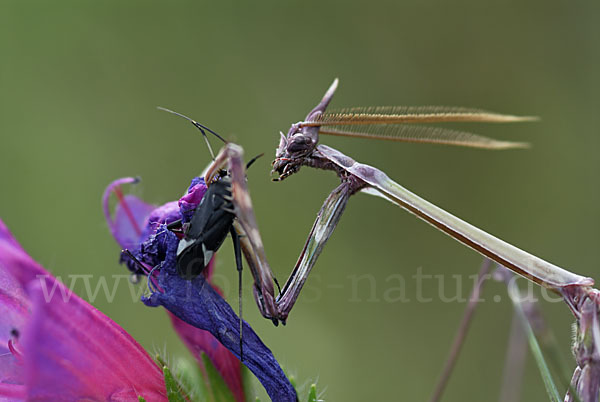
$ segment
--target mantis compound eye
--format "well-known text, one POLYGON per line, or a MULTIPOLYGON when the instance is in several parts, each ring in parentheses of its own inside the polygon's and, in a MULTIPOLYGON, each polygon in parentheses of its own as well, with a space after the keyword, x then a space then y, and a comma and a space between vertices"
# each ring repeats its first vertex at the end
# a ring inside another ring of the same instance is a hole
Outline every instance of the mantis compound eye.
POLYGON ((287 147, 287 151, 295 153, 296 152, 301 152, 306 151, 311 148, 313 144, 312 140, 308 137, 301 134, 293 136, 290 140, 287 147))

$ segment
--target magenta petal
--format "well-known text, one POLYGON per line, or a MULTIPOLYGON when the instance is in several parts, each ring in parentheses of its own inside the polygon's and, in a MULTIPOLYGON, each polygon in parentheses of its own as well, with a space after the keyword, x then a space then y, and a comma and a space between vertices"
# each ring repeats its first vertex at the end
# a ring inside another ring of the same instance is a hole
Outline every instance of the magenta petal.
POLYGON ((14 238, 0 218, 0 269, 2 273, 6 272, 14 278, 22 288, 28 283, 39 275, 50 275, 47 271, 37 263, 28 255, 14 238))
POLYGON ((135 247, 139 240, 141 233, 141 228, 145 227, 148 216, 155 207, 146 203, 134 196, 130 195, 125 195, 123 199, 117 206, 115 210, 114 225, 111 229, 113 235, 122 248, 127 249, 135 247))
POLYGON ((25 400, 26 396, 26 391, 24 385, 10 384, 6 384, 0 383, 0 400, 4 402, 5 401, 21 401, 25 400))
POLYGON ((45 273, 43 269, 30 258, 14 238, 4 223, 0 219, 0 400, 10 399, 20 394, 24 400, 23 371, 22 360, 9 349, 9 341, 18 343, 18 337, 23 331, 29 316, 30 303, 21 282, 31 280, 36 274, 45 273))
POLYGON ((154 207, 150 213, 148 219, 148 225, 143 229, 141 240, 139 237, 134 247, 136 247, 155 231, 157 227, 161 224, 169 223, 180 219, 179 207, 177 201, 171 201, 158 207, 154 207))
POLYGON ((148 217, 155 208, 155 206, 146 203, 133 195, 127 195, 123 196, 119 189, 122 184, 136 183, 139 180, 135 178, 123 178, 114 181, 106 188, 102 200, 104 213, 112 235, 123 249, 129 249, 135 247, 138 243, 143 230, 146 226, 148 217), (112 193, 117 194, 118 202, 115 211, 114 217, 111 217, 109 205, 109 200, 112 193))
POLYGON ((22 330, 28 314, 29 303, 20 284, 12 276, 11 274, 0 265, 0 316, 2 319, 0 322, 0 348, 4 347, 11 337, 10 334, 13 329, 22 330))
POLYGON ((47 400, 131 400, 142 394, 148 400, 166 400, 164 380, 160 369, 137 343, 125 332, 107 317, 71 292, 28 256, 0 219, 0 329, 4 331, 0 336, 1 341, 7 340, 12 334, 13 350, 0 356, 0 400, 22 400, 26 399, 47 400))
POLYGON ((193 179, 191 184, 186 194, 180 198, 178 202, 181 214, 184 222, 190 220, 195 210, 200 203, 203 197, 207 190, 207 187, 203 178, 198 177, 193 179))
POLYGON ((12 234, 2 220, 0 218, 0 242, 6 243, 7 245, 11 245, 16 248, 18 248, 22 251, 24 251, 20 245, 12 235, 12 234))
POLYGON ((4 267, 4 264, 0 264, 0 372, 0 385, 9 387, 8 389, 0 388, 0 397, 9 395, 13 392, 9 390, 15 386, 23 384, 22 373, 22 362, 11 351, 8 346, 10 341, 17 341, 18 334, 22 332, 25 326, 29 313, 29 302, 21 286, 4 267))
POLYGON ((3 317, 0 321, 0 355, 7 345, 8 340, 12 338, 11 333, 13 330, 22 331, 28 315, 29 302, 20 284, 12 275, 4 263, 2 244, 0 246, 0 317, 3 317))
POLYGON ((141 395, 148 401, 162 401, 167 399, 162 372, 140 345, 128 334, 108 317, 75 295, 71 295, 67 303, 58 291, 48 297, 48 289, 52 288, 52 279, 40 278, 27 288, 32 305, 32 314, 23 335, 23 346, 25 366, 25 381, 29 399, 58 400, 136 400, 141 395))

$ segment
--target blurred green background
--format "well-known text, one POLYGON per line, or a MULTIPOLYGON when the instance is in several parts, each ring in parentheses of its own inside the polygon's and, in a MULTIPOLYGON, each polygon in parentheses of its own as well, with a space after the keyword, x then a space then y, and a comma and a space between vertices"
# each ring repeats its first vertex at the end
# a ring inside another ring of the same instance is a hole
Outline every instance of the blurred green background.
MULTIPOLYGON (((499 152, 336 138, 320 139, 363 162, 377 166, 411 190, 464 219, 508 241, 570 270, 598 278, 599 204, 600 48, 599 2, 574 1, 483 2, 475 1, 294 1, 288 2, 82 1, 3 1, 0 6, 0 162, 1 180, 0 215, 33 257, 57 275, 81 274, 114 275, 126 272, 118 263, 119 249, 108 232, 99 204, 104 187, 115 178, 139 174, 144 182, 133 191, 154 204, 176 199, 210 159, 204 144, 194 129, 184 121, 154 109, 158 104, 185 113, 245 147, 246 155, 267 154, 249 171, 249 185, 269 261, 282 282, 293 266, 322 201, 338 181, 332 173, 306 169, 282 183, 270 182, 269 170, 279 133, 304 117, 336 76, 341 80, 332 107, 380 105, 449 105, 478 107, 505 113, 541 116, 541 122, 499 126, 474 124, 464 128, 501 139, 532 142, 532 149, 499 152)), ((381 200, 359 194, 352 199, 339 226, 322 255, 286 326, 277 328, 259 316, 250 292, 251 276, 245 275, 245 316, 283 364, 302 383, 317 381, 325 400, 427 400, 439 373, 466 303, 441 303, 436 279, 425 281, 424 294, 435 301, 419 304, 411 277, 421 267, 423 274, 444 275, 447 296, 456 293, 454 275, 461 275, 465 298, 482 258, 405 212, 381 200), (407 302, 385 302, 386 291, 398 286, 391 274, 405 277, 407 302), (369 279, 353 284, 364 273, 369 279)), ((494 400, 499 395, 511 310, 502 284, 488 283, 468 340, 446 394, 445 401, 494 400)), ((171 329, 165 313, 134 301, 123 282, 112 304, 101 294, 92 301, 150 350, 166 348, 171 357, 188 355, 171 329)), ((542 304, 572 370, 574 363, 569 354, 571 314, 563 304, 542 304)), ((236 277, 231 247, 227 241, 218 259, 218 278, 235 306, 236 277)), ((529 358, 522 400, 546 400, 538 372, 529 358)))

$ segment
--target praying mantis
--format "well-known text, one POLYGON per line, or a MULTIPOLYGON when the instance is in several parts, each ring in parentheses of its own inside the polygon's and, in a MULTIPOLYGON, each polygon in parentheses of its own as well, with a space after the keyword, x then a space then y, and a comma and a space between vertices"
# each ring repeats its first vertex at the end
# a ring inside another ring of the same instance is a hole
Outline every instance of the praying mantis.
POLYGON ((342 182, 329 195, 320 210, 294 268, 279 294, 275 297, 275 278, 268 263, 246 183, 242 147, 227 142, 205 172, 206 183, 210 182, 224 168, 231 179, 232 212, 236 218, 233 225, 238 234, 241 247, 254 279, 254 295, 261 314, 276 324, 280 321, 285 323, 315 263, 339 221, 350 197, 358 192, 379 196, 403 208, 472 249, 534 282, 557 292, 572 286, 592 287, 593 279, 575 274, 541 259, 487 233, 447 212, 404 188, 378 169, 358 162, 336 149, 318 143, 320 134, 463 146, 492 149, 526 148, 524 143, 500 141, 468 133, 434 127, 413 126, 412 123, 466 122, 491 122, 500 123, 526 121, 534 118, 499 114, 475 109, 436 107, 413 108, 387 107, 353 108, 330 112, 326 110, 339 84, 336 78, 317 106, 301 122, 293 124, 286 135, 281 134, 272 171, 278 174, 274 181, 281 181, 296 173, 304 166, 334 171, 342 182))
POLYGON ((277 299, 281 320, 286 319, 323 248, 339 221, 350 196, 360 191, 369 194, 379 196, 401 207, 467 246, 518 274, 536 283, 559 293, 571 287, 586 288, 594 284, 593 279, 575 274, 541 259, 497 238, 449 213, 411 192, 392 180, 381 170, 359 162, 333 148, 319 143, 319 134, 381 139, 409 142, 434 143, 492 149, 524 148, 526 144, 494 140, 468 133, 436 128, 413 126, 412 123, 465 122, 514 122, 531 120, 535 118, 497 114, 475 109, 432 107, 417 108, 385 107, 351 108, 333 112, 325 112, 337 88, 338 82, 337 78, 329 88, 320 102, 301 122, 293 124, 286 135, 281 133, 272 172, 279 174, 275 181, 283 180, 300 170, 304 166, 334 171, 342 183, 330 193, 319 212, 291 275, 277 299))
MULTIPOLYGON (((328 196, 320 210, 298 259, 288 279, 276 296, 275 285, 279 286, 268 263, 247 187, 243 151, 240 146, 227 142, 203 174, 205 184, 226 200, 223 211, 218 206, 205 208, 200 205, 194 213, 218 220, 217 225, 229 231, 234 239, 237 268, 241 272, 240 250, 244 254, 254 279, 254 296, 261 314, 276 324, 285 323, 309 275, 325 245, 338 223, 351 196, 359 192, 381 197, 401 207, 470 248, 531 281, 562 295, 578 321, 578 365, 572 380, 572 389, 583 396, 582 400, 597 400, 599 385, 597 353, 597 339, 600 305, 600 293, 593 287, 593 279, 575 274, 541 259, 489 234, 443 210, 401 186, 379 169, 359 162, 335 149, 319 143, 319 134, 324 134, 411 142, 432 143, 494 149, 521 148, 527 144, 495 140, 467 133, 443 129, 414 126, 413 123, 470 122, 515 122, 529 120, 533 118, 498 114, 474 109, 429 107, 425 108, 382 107, 378 108, 354 108, 333 112, 325 112, 339 84, 336 78, 317 106, 301 122, 293 124, 286 135, 281 134, 272 171, 278 174, 274 181, 281 181, 298 172, 304 166, 333 171, 342 182, 328 196), (228 216, 228 220, 220 220, 219 216, 228 216)), ((197 258, 201 249, 203 259, 218 249, 228 231, 223 231, 218 239, 185 232, 182 251, 189 249, 197 258), (209 240, 214 240, 214 246, 205 250, 207 244, 213 244, 209 240)), ((205 128, 189 118, 199 128, 205 128)))

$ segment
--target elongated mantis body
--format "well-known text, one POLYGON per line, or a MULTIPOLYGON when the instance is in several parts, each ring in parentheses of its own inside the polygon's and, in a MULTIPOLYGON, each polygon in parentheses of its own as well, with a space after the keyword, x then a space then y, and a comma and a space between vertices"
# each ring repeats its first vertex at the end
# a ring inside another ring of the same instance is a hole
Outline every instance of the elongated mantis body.
POLYGON ((295 266, 279 294, 275 296, 274 277, 267 261, 245 180, 245 168, 242 148, 228 142, 205 173, 207 184, 224 167, 231 177, 231 194, 236 220, 232 223, 240 237, 241 247, 254 278, 254 295, 262 315, 276 323, 285 322, 322 250, 340 219, 350 196, 360 191, 382 197, 407 210, 460 242, 536 283, 558 292, 571 286, 590 287, 594 283, 592 279, 578 275, 545 261, 487 233, 447 212, 406 189, 376 168, 358 162, 337 150, 319 143, 319 133, 323 134, 464 146, 491 149, 523 148, 528 144, 496 140, 469 133, 433 127, 415 126, 411 123, 434 122, 494 122, 498 123, 526 121, 534 118, 499 114, 475 109, 435 107, 416 108, 408 107, 351 108, 335 112, 325 112, 338 85, 336 79, 319 104, 309 113, 304 121, 293 124, 286 135, 282 135, 272 170, 280 175, 274 180, 282 180, 299 171, 302 166, 334 171, 341 181, 324 202, 295 266))
POLYGON ((325 145, 318 144, 320 134, 382 139, 410 142, 435 143, 493 149, 524 148, 528 144, 500 141, 468 133, 438 128, 415 126, 410 123, 467 122, 514 122, 531 120, 535 118, 505 115, 474 109, 436 107, 414 108, 387 107, 373 108, 352 108, 334 112, 325 112, 338 85, 337 78, 318 105, 309 113, 304 121, 292 125, 286 136, 282 134, 273 165, 273 171, 280 175, 275 180, 282 180, 299 171, 302 166, 334 171, 342 182, 324 202, 298 260, 277 301, 282 319, 287 317, 325 244, 333 232, 342 214, 350 196, 359 191, 380 196, 405 209, 467 246, 536 283, 558 292, 570 286, 593 286, 593 280, 570 272, 509 244, 458 218, 411 192, 392 180, 383 172, 371 166, 360 163, 339 151, 325 145))
MULTIPOLYGON (((203 175, 206 183, 210 183, 225 170, 228 176, 227 200, 231 202, 230 213, 234 215, 233 227, 254 278, 254 295, 261 314, 276 324, 280 321, 285 322, 322 250, 338 223, 351 196, 359 191, 384 198, 401 207, 467 246, 532 281, 562 295, 578 321, 576 352, 578 366, 572 380, 572 388, 586 401, 596 400, 600 384, 598 351, 600 298, 591 278, 575 274, 541 259, 487 233, 447 212, 406 189, 377 168, 358 162, 338 150, 318 143, 320 134, 463 146, 491 149, 523 148, 528 144, 494 140, 469 133, 438 128, 416 127, 413 123, 473 122, 514 122, 532 120, 532 118, 498 114, 474 109, 429 107, 421 108, 380 107, 376 108, 354 108, 331 112, 325 112, 337 87, 336 79, 321 101, 307 116, 304 121, 293 124, 286 135, 282 135, 273 165, 273 171, 278 173, 276 180, 282 180, 299 171, 302 166, 334 171, 341 182, 326 199, 317 217, 290 277, 276 296, 274 284, 277 284, 268 264, 246 184, 242 148, 234 144, 227 143, 203 175)), ((566 400, 574 400, 570 390, 566 400)))

